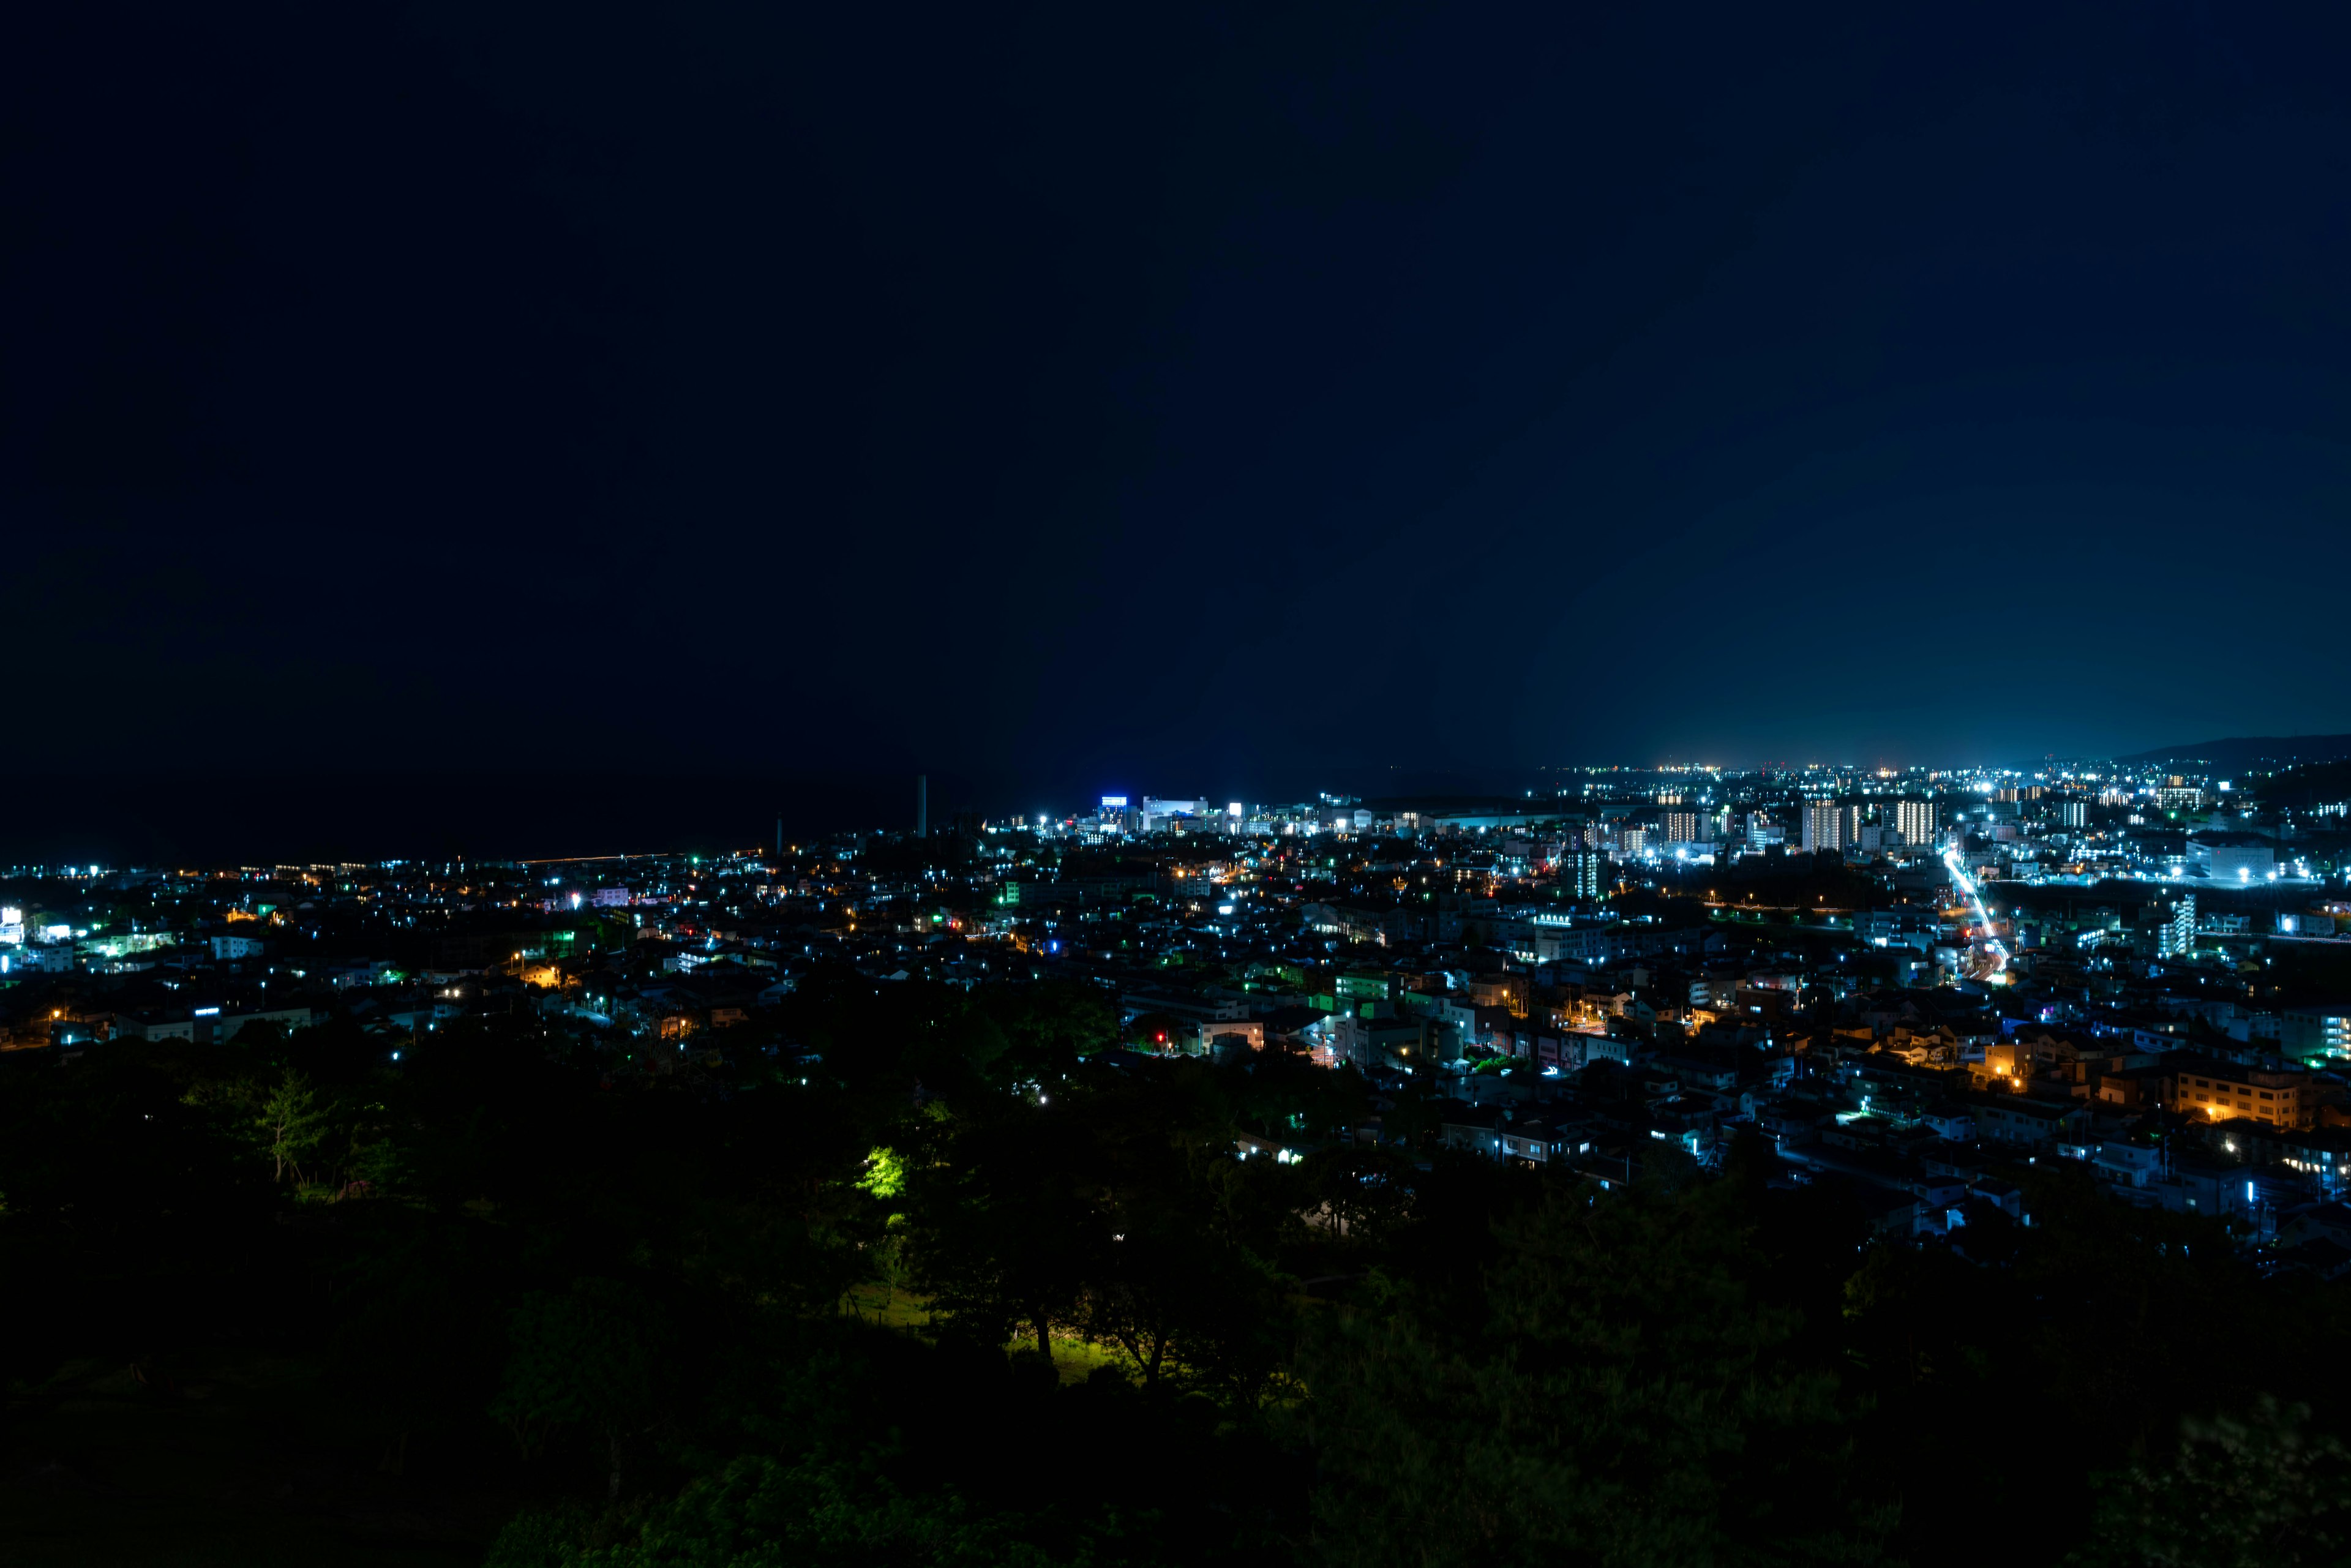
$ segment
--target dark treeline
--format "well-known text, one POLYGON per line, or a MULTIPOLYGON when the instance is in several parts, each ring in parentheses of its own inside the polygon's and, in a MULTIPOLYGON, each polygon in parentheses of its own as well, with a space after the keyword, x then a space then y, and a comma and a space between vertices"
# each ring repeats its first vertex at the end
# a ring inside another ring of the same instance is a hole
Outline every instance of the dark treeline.
MULTIPOLYGON (((256 1418, 373 1485, 469 1519, 399 1559, 529 1564, 1564 1563, 2337 1561, 2345 1549, 2343 1295, 2305 1280, 2263 1279, 2220 1224, 2121 1207, 2071 1172, 2028 1171, 2030 1225, 1970 1230, 1966 1252, 1876 1244, 1853 1194, 1781 1181, 1768 1146, 1741 1143, 1713 1174, 1660 1153, 1614 1190, 1438 1149, 1426 1103, 1384 1104, 1385 1144, 1350 1141, 1371 1104, 1363 1081, 1276 1054, 1237 1065, 1129 1057, 1099 992, 873 986, 847 973, 814 976, 774 1019, 650 1049, 548 1031, 528 1018, 462 1021, 392 1041, 335 1020, 288 1036, 14 1052, 0 1061, 0 1322, 11 1472, 67 1477, 105 1505, 109 1454, 60 1435, 96 1376, 128 1371, 160 1422, 246 1361, 301 1368, 300 1396, 256 1418), (1244 1131, 1318 1148, 1295 1162, 1236 1156, 1244 1131)), ((269 1560, 210 1516, 181 1528, 173 1562, 269 1560)))
MULTIPOLYGON (((49 809, 0 820, 0 864, 160 866, 278 862, 312 864, 388 858, 445 861, 640 853, 657 846, 709 853, 773 843, 778 826, 794 837, 912 826, 917 806, 914 773, 633 773, 624 768, 556 772, 454 772, 397 768, 377 772, 201 771, 185 773, 18 773, 11 779, 19 799, 44 801, 49 809)), ((969 800, 979 785, 938 775, 929 781, 933 805, 943 820, 950 803, 969 800)))

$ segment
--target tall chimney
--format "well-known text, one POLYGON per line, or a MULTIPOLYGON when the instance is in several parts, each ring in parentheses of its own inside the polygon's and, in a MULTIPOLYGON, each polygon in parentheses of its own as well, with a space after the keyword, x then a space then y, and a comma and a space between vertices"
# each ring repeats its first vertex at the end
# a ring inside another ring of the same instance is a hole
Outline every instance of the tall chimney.
POLYGON ((917 812, 917 838, 927 838, 927 775, 918 775, 917 812))

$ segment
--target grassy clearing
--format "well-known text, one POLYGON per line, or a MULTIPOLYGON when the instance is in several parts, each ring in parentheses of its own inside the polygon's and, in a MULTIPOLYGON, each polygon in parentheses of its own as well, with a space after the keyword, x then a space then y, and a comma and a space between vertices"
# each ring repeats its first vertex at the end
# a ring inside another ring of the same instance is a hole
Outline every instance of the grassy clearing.
POLYGON ((1116 1352, 1073 1336, 1052 1335, 1054 1360, 1061 1385, 1083 1383, 1100 1367, 1109 1366, 1127 1376, 1130 1364, 1125 1356, 1116 1352))
POLYGON ((877 1281, 866 1281, 851 1288, 842 1310, 867 1322, 918 1333, 927 1329, 932 1319, 927 1298, 902 1288, 877 1281))
MULTIPOLYGON (((841 1309, 870 1322, 922 1335, 933 1321, 927 1299, 917 1293, 877 1281, 868 1281, 851 1288, 841 1309)), ((1109 1366, 1127 1375, 1129 1361, 1121 1354, 1063 1331, 1052 1333, 1053 1359, 1063 1385, 1083 1382, 1099 1367, 1109 1366)), ((1024 1333, 1007 1342, 1007 1352, 1033 1351, 1034 1340, 1024 1333)))

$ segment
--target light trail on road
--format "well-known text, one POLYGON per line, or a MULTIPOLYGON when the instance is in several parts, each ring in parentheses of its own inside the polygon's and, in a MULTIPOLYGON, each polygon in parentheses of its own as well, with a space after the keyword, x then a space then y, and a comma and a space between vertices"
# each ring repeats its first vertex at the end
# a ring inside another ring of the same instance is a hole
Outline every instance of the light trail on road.
POLYGON ((2005 946, 1993 934, 1991 918, 1979 891, 1977 883, 1967 873, 1955 847, 1945 850, 1944 861, 1954 880, 1967 894, 1982 930, 1984 940, 1995 959, 1994 973, 2004 973, 2010 956, 2005 946))

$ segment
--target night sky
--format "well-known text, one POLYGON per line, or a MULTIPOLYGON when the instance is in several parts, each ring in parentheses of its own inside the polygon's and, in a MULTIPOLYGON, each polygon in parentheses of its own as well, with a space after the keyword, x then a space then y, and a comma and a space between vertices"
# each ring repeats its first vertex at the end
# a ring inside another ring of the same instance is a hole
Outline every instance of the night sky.
POLYGON ((1520 780, 1539 766, 1594 761, 1991 760, 2351 727, 2337 627, 2351 552, 2351 59, 2334 7, 2140 4, 2074 7, 977 5, 16 7, 0 37, 0 617, 10 657, 0 761, 19 777, 123 769, 288 780, 402 775, 898 778, 925 768, 976 802, 1066 804, 1101 789, 1264 795, 1392 778, 1520 780))

